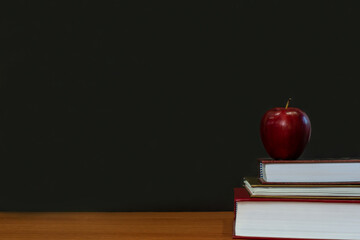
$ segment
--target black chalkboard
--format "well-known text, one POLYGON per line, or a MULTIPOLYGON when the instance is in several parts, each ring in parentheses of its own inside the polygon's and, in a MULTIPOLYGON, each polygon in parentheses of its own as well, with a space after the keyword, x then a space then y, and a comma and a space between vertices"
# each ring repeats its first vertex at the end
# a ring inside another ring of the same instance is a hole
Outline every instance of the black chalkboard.
POLYGON ((360 10, 357 1, 238 1, 143 1, 1 1, 0 36, 0 169, 0 211, 195 211, 232 210, 233 188, 241 185, 242 176, 257 175, 257 158, 266 156, 259 135, 259 122, 265 111, 273 107, 284 106, 288 97, 293 97, 292 105, 307 112, 312 122, 312 138, 302 158, 358 157, 360 141, 359 51, 359 24, 360 10))

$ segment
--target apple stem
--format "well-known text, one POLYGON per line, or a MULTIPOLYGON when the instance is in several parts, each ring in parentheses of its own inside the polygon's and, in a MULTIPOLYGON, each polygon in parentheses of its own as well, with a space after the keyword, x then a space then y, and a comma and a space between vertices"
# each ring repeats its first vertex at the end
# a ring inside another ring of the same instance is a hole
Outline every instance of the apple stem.
POLYGON ((289 98, 286 104, 285 109, 287 109, 291 100, 293 99, 289 98))

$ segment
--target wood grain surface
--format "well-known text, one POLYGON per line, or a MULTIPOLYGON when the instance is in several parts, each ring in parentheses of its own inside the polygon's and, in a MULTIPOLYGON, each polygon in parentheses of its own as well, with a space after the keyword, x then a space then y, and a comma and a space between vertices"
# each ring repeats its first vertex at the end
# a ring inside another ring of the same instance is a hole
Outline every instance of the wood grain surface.
POLYGON ((62 239, 73 240, 85 240, 89 239, 104 240, 111 240, 115 239, 130 240, 140 239, 145 240, 190 239, 205 239, 210 240, 215 239, 219 240, 228 239, 232 239, 233 212, 149 212, 151 213, 137 212, 126 213, 122 212, 60 212, 53 213, 45 212, 0 212, 0 239, 9 240, 15 239, 38 240, 58 240, 62 239))

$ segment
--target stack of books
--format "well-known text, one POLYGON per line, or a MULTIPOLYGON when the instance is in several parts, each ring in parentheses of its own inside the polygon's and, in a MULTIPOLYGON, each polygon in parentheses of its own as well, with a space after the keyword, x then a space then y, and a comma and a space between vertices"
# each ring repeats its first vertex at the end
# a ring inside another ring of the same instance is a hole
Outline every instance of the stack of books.
POLYGON ((244 188, 236 188, 234 196, 235 203, 234 238, 249 239, 360 239, 360 159, 299 160, 281 160, 259 159, 259 177, 244 177, 244 188))

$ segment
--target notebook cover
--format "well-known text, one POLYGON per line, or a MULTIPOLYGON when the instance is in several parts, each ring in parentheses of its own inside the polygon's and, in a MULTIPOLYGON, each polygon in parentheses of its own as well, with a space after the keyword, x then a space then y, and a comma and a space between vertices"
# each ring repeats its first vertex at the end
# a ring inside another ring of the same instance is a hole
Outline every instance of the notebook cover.
POLYGON ((310 183, 312 184, 306 183, 283 183, 285 182, 279 183, 270 183, 268 182, 264 183, 261 179, 254 177, 243 177, 245 178, 243 179, 248 181, 252 187, 271 187, 278 188, 287 187, 291 188, 304 187, 308 188, 317 187, 335 187, 333 188, 340 187, 360 187, 360 184, 350 184, 347 182, 342 183, 344 184, 337 184, 335 185, 331 183, 323 183, 325 182, 317 183, 310 183))
MULTIPOLYGON (((264 178, 259 177, 259 180, 262 184, 267 185, 321 185, 325 183, 323 182, 268 182, 263 179, 264 178)), ((331 185, 334 187, 337 185, 359 185, 360 183, 360 182, 356 181, 357 182, 326 182, 326 184, 331 185)))
POLYGON ((309 199, 305 199, 283 198, 251 198, 245 188, 235 188, 234 191, 234 211, 233 232, 233 238, 236 239, 253 239, 266 240, 264 239, 273 240, 327 240, 325 239, 313 239, 305 238, 307 239, 297 238, 278 238, 260 237, 235 236, 235 230, 236 210, 236 203, 240 201, 278 201, 282 202, 286 201, 299 202, 320 202, 341 203, 352 203, 359 204, 360 200, 330 199, 315 199, 313 198, 309 199))
POLYGON ((259 180, 262 184, 279 185, 283 184, 286 185, 313 185, 311 184, 320 185, 326 184, 329 185, 359 185, 360 181, 352 182, 325 182, 327 183, 321 182, 269 182, 265 181, 262 177, 262 165, 265 164, 271 164, 284 163, 289 164, 310 163, 360 163, 360 159, 352 159, 348 158, 336 159, 319 159, 309 160, 311 159, 303 160, 305 159, 299 160, 275 160, 268 158, 260 158, 259 160, 258 158, 259 166, 259 180))

